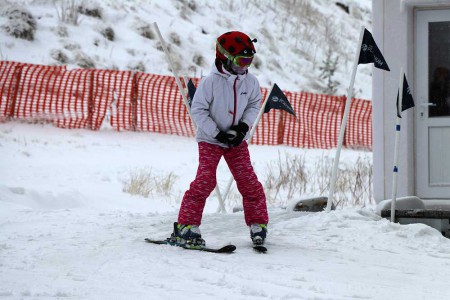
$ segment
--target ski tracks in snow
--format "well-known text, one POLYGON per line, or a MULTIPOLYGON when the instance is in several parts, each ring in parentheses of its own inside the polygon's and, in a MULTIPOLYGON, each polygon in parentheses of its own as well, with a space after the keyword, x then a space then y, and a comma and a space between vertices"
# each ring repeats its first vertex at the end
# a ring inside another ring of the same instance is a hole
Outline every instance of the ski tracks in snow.
POLYGON ((37 299, 65 297, 77 299, 170 299, 190 295, 198 299, 368 299, 387 298, 394 294, 400 298, 420 299, 427 295, 435 299, 446 299, 449 295, 445 280, 450 274, 450 255, 448 251, 450 242, 433 229, 423 225, 400 226, 381 219, 367 209, 354 209, 314 214, 290 212, 281 209, 271 210, 267 254, 259 254, 252 251, 248 229, 245 225, 242 213, 226 214, 205 214, 201 229, 208 246, 214 247, 233 242, 237 247, 236 253, 229 255, 192 252, 175 247, 147 244, 142 240, 147 237, 164 238, 170 235, 177 212, 161 213, 139 213, 120 210, 97 210, 80 208, 45 210, 16 208, 11 210, 9 216, 0 224, 0 296, 19 300, 27 296, 37 299))

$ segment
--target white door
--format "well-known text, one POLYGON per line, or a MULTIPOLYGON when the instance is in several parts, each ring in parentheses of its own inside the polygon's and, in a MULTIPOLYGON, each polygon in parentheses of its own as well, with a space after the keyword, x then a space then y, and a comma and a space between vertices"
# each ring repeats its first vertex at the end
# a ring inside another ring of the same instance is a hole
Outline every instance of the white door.
POLYGON ((416 105, 415 109, 416 127, 415 135, 416 151, 416 193, 418 197, 425 199, 450 199, 450 8, 439 10, 420 10, 415 13, 416 26, 415 31, 415 80, 416 92, 415 99, 416 105))

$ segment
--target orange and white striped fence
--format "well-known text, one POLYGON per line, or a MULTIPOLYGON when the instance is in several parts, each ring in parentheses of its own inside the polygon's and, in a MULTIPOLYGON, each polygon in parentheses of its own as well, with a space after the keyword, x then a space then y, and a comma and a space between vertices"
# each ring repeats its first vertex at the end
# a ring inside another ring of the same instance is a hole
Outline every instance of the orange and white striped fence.
MULTIPOLYGON (((107 126, 119 131, 144 131, 185 136, 195 136, 195 130, 184 105, 174 77, 128 71, 94 70, 77 69, 69 70, 64 66, 47 66, 6 61, 0 61, 0 121, 5 122, 12 119, 18 119, 34 122, 50 122, 61 128, 83 128, 97 130, 107 126)), ((345 104, 345 96, 334 96, 309 93, 284 91, 298 117, 298 120, 281 110, 272 110, 268 113, 264 114, 252 139, 252 144, 263 145, 278 145, 282 144, 295 147, 328 149, 336 146, 345 104)), ((371 101, 359 99, 352 99, 344 143, 344 147, 370 150, 372 146, 372 110, 371 101)), ((263 100, 270 89, 262 88, 263 100)), ((193 79, 197 85, 200 79, 193 79)))

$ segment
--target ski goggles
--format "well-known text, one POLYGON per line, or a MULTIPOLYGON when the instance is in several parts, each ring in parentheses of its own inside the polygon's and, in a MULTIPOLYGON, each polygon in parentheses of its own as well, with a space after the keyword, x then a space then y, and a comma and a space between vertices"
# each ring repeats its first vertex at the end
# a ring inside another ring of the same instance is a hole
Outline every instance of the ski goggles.
POLYGON ((243 67, 248 66, 252 63, 253 57, 254 56, 235 56, 232 61, 236 66, 243 67))
POLYGON ((253 55, 249 56, 238 55, 236 56, 232 56, 226 49, 222 47, 218 41, 217 42, 217 47, 220 53, 222 54, 228 59, 235 65, 239 67, 243 67, 248 66, 252 63, 254 57, 253 55))

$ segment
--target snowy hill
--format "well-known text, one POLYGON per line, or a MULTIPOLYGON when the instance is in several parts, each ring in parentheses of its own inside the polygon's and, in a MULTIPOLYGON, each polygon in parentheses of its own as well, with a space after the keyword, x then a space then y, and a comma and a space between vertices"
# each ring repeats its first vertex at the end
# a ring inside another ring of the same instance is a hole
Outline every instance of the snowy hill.
MULTIPOLYGON (((268 87, 276 82, 284 90, 344 95, 348 87, 360 26, 371 28, 371 0, 365 0, 277 0, 252 1, 236 0, 173 0, 147 1, 139 0, 127 1, 109 0, 79 1, 23 0, 19 1, 1 0, 0 15, 0 59, 51 65, 65 64, 77 68, 82 67, 126 70, 133 69, 156 74, 171 74, 163 52, 152 24, 156 21, 164 38, 170 45, 171 56, 182 76, 198 77, 208 73, 215 54, 214 49, 215 39, 225 31, 240 30, 259 40, 256 44, 257 53, 252 70, 261 82, 261 86, 268 87), (326 62, 336 66, 334 75, 330 77, 323 73, 326 62), (10 33, 27 28, 33 31, 20 38, 13 37, 10 33)), ((355 97, 371 99, 371 66, 361 65, 355 83, 355 97)))
MULTIPOLYGON (((197 145, 193 139, 149 133, 122 133, 111 131, 67 130, 45 125, 32 125, 11 122, 0 124, 0 282, 0 299, 162 299, 372 299, 445 300, 450 298, 448 279, 450 275, 450 241, 433 228, 420 224, 402 226, 381 218, 370 208, 349 207, 326 213, 293 212, 275 203, 269 203, 269 234, 267 242, 268 253, 263 255, 253 252, 243 213, 216 213, 217 199, 213 195, 208 201, 201 228, 208 245, 212 247, 232 243, 237 246, 236 253, 229 255, 192 252, 169 246, 151 245, 144 242, 145 237, 164 238, 168 236, 176 219, 181 196, 195 175, 197 160, 197 145), (155 178, 165 178, 171 173, 175 176, 174 187, 167 192, 154 191, 147 197, 129 194, 122 191, 131 174, 140 169, 151 171, 155 178)), ((308 150, 285 147, 251 146, 252 159, 261 181, 265 181, 267 164, 278 160, 279 151, 295 154, 303 153, 307 162, 312 165, 334 151, 308 150)), ((365 153, 343 150, 342 161, 352 164, 365 153)), ((217 172, 222 189, 230 174, 222 161, 217 172)))

